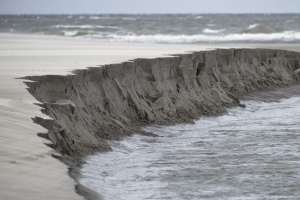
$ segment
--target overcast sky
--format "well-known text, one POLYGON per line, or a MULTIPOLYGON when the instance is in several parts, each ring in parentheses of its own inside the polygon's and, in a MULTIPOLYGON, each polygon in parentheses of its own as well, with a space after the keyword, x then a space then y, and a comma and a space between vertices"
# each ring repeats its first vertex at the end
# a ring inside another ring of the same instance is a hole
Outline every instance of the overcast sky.
POLYGON ((151 13, 300 13, 300 0, 0 0, 0 14, 91 14, 114 13, 127 13, 131 14, 142 13, 148 14, 151 13))

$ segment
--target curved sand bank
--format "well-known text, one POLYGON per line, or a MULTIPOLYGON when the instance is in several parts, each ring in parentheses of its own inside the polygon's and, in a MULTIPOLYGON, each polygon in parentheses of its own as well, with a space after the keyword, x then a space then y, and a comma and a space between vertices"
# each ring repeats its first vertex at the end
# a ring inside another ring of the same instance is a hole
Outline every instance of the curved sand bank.
MULTIPOLYGON (((164 123, 170 119, 175 122, 194 117, 199 114, 206 114, 204 109, 196 108, 200 99, 196 103, 191 100, 207 82, 201 84, 202 79, 196 77, 212 76, 212 72, 209 64, 200 65, 191 65, 190 56, 186 55, 184 59, 174 58, 164 58, 173 60, 171 66, 163 59, 146 60, 140 60, 142 64, 137 67, 132 63, 104 67, 87 70, 77 71, 75 76, 64 77, 50 76, 45 81, 45 76, 35 77, 48 74, 59 75, 70 74, 71 70, 88 66, 93 67, 113 63, 118 63, 137 58, 153 58, 168 54, 182 53, 186 51, 194 51, 205 50, 210 47, 183 45, 169 45, 112 43, 91 41, 74 41, 69 39, 34 36, 0 34, 0 78, 1 82, 0 89, 1 112, 0 123, 0 162, 0 177, 3 184, 0 185, 0 199, 83 199, 75 193, 75 182, 68 175, 68 168, 50 156, 56 153, 44 144, 50 142, 36 135, 38 133, 47 133, 45 129, 33 123, 31 118, 35 116, 48 119, 42 114, 39 107, 32 104, 37 102, 26 90, 22 80, 17 78, 28 76, 39 81, 31 86, 31 90, 38 99, 41 95, 42 101, 48 102, 46 112, 50 114, 58 113, 57 119, 53 125, 59 125, 57 132, 50 133, 48 137, 54 141, 56 148, 69 158, 79 158, 94 151, 109 148, 103 139, 110 138, 116 138, 111 130, 121 130, 122 125, 129 132, 121 131, 118 136, 126 135, 136 130, 137 126, 151 121, 164 123), (85 129, 87 136, 83 135, 78 131, 73 133, 84 139, 82 143, 68 135, 76 116, 80 122, 76 126, 86 125, 82 120, 86 117, 99 119, 105 126, 101 124, 85 129), (182 108, 193 108, 189 115, 184 116, 187 112, 183 110, 182 114, 176 121, 176 112, 171 103, 182 108), (148 98, 142 91, 157 91, 166 89, 168 85, 166 92, 154 92, 149 95, 156 95, 157 99, 148 98), (99 102, 93 101, 93 91, 97 91, 97 95, 106 94, 99 102), (120 101, 122 108, 130 108, 128 115, 121 109, 115 108, 115 101, 120 101), (94 106, 100 102, 99 108, 103 115, 95 113, 89 105, 94 106), (156 116, 151 119, 151 104, 155 105, 155 112, 156 116), (170 95, 174 93, 178 102, 173 103, 170 95), (52 104, 56 101, 64 99, 65 104, 52 104), (46 90, 33 90, 38 84, 46 90), (105 127, 104 132, 108 135, 101 135, 100 127, 105 127), (93 149, 86 145, 90 142, 94 143, 93 149), (161 73, 158 66, 168 66, 166 71, 161 67, 161 73), (116 118, 118 113, 122 114, 123 119, 116 118), (171 79, 170 68, 174 68, 171 79), (124 86, 135 80, 133 85, 124 86), (46 92, 53 92, 53 98, 46 92), (81 103, 80 93, 84 93, 81 103), (187 96, 187 106, 183 103, 187 96), (55 142, 55 137, 62 140, 55 142), (121 74, 119 68, 126 72, 121 74), (78 96, 74 95, 75 87, 78 96), (145 66, 153 66, 150 70, 145 66), (68 148, 65 143, 72 144, 68 148), (136 121, 131 124, 128 120, 136 121), (77 85, 71 90, 73 84, 77 85), (200 66, 205 66, 203 71, 200 66), (136 70, 136 76, 132 76, 136 70), (127 98, 123 97, 123 91, 127 98), (63 88, 58 87, 59 83, 63 88)), ((293 70, 300 66, 295 61, 300 58, 298 54, 281 51, 261 51, 271 58, 271 63, 262 68, 264 73, 272 78, 265 84, 274 84, 283 85, 295 82, 293 70), (285 64, 282 69, 277 63, 285 64), (274 67, 265 68, 270 65, 274 67)), ((226 105, 232 105, 236 102, 232 96, 226 94, 227 90, 221 83, 221 89, 217 86, 218 71, 213 79, 203 78, 215 87, 215 92, 209 90, 202 94, 203 98, 211 97, 216 98, 212 107, 210 101, 206 100, 205 108, 213 113, 214 107, 223 108, 224 99, 226 105), (218 101, 218 95, 222 89, 225 93, 222 97, 218 101)), ((250 47, 274 48, 300 51, 299 45, 281 45, 246 45, 250 47)), ((234 50, 224 51, 224 61, 234 50)), ((244 45, 223 45, 223 47, 247 47, 244 45)), ((198 64, 209 62, 200 59, 201 55, 197 60, 198 64)), ((243 89, 238 92, 228 91, 234 94, 243 94, 243 89)), ((214 55, 220 55, 216 52, 211 52, 212 60, 214 55)), ((263 74, 256 73, 259 77, 263 79, 263 74)), ((239 50, 243 56, 244 50, 239 50)), ((244 76, 243 81, 249 81, 244 76)), ((252 70, 246 70, 248 74, 252 70)))
POLYGON ((201 115, 216 115, 224 112, 226 107, 239 104, 238 96, 252 92, 282 86, 294 84, 300 80, 296 72, 300 67, 300 53, 281 50, 247 49, 220 49, 216 50, 203 51, 163 58, 147 59, 135 59, 134 61, 81 70, 74 71, 75 75, 63 76, 52 75, 42 76, 28 76, 24 78, 35 82, 27 82, 31 94, 42 103, 43 112, 55 120, 45 120, 39 117, 35 118, 35 122, 47 128, 50 132, 39 135, 54 142, 51 146, 62 155, 65 161, 78 162, 82 157, 98 151, 106 151, 111 149, 105 140, 116 140, 133 133, 152 134, 140 132, 139 128, 150 123, 167 124, 191 121, 201 115))

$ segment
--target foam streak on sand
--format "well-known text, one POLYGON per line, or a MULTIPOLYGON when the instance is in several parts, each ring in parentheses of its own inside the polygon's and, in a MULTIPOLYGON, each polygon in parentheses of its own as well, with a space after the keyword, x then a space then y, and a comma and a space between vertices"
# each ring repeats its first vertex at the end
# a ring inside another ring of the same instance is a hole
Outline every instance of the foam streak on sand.
MULTIPOLYGON (((56 148, 68 161, 79 161, 80 156, 89 154, 101 149, 109 148, 104 139, 109 137, 115 138, 130 134, 132 130, 137 130, 135 126, 124 127, 125 124, 141 125, 151 119, 163 122, 178 115, 179 122, 197 115, 200 108, 189 110, 190 115, 185 116, 184 108, 191 108, 196 105, 192 98, 199 98, 195 85, 200 84, 202 88, 212 84, 214 91, 207 90, 207 98, 214 98, 216 108, 222 108, 221 103, 225 101, 230 105, 238 101, 217 84, 216 79, 222 79, 229 87, 233 80, 234 76, 227 77, 229 63, 234 62, 230 59, 235 51, 237 58, 245 56, 245 60, 236 59, 243 66, 239 73, 247 75, 243 79, 248 84, 247 76, 252 77, 257 75, 246 69, 253 55, 247 51, 236 51, 230 50, 206 52, 207 58, 203 61, 204 52, 191 53, 177 57, 162 56, 168 54, 177 54, 186 51, 206 51, 209 47, 185 45, 156 45, 116 43, 93 41, 84 41, 36 36, 0 34, 0 81, 0 117, 0 178, 5 184, 0 184, 0 199, 83 199, 75 193, 74 187, 75 183, 68 175, 68 168, 50 156, 56 152, 42 144, 51 142, 35 135, 39 132, 44 137, 53 141, 52 147, 56 148), (49 118, 38 111, 40 108, 32 104, 37 102, 26 90, 21 79, 15 79, 25 76, 38 82, 28 84, 33 95, 47 107, 44 111, 56 120, 44 120, 49 118), (36 116, 35 121, 40 123, 49 129, 55 128, 54 132, 45 134, 46 130, 32 122, 31 118, 36 116), (88 66, 96 68, 77 71, 75 76, 64 76, 72 70, 88 66), (135 58, 147 58, 121 64, 102 67, 96 66, 114 63, 120 63, 135 58), (93 119, 100 117, 104 121, 83 121, 84 116, 93 119), (78 130, 70 132, 75 119, 80 120, 75 124, 78 130), (99 122, 104 122, 101 126, 105 131, 97 130, 99 122), (220 65, 211 65, 212 59, 216 59, 220 65), (194 66, 191 59, 194 55, 197 59, 193 61, 199 64, 194 66), (150 108, 156 110, 157 117, 151 112, 150 108), (118 109, 122 105, 130 110, 118 109), (122 115, 118 115, 113 113, 121 111, 122 115), (137 120, 133 124, 129 120, 137 120), (224 54, 223 58, 216 56, 224 54), (148 95, 142 91, 149 91, 148 95), (121 130, 118 135, 113 135, 121 130), (154 57, 165 57, 158 59, 154 57), (90 98, 94 96, 99 99, 90 98)), ((297 53, 290 53, 283 51, 260 51, 253 51, 261 58, 252 60, 253 68, 263 63, 262 72, 256 80, 264 82, 263 73, 269 77, 265 83, 282 85, 295 82, 292 70, 299 68, 299 58, 297 53)), ((262 45, 271 48, 279 48, 299 51, 299 45, 262 45)), ((204 104, 203 112, 212 111, 220 112, 216 109, 211 110, 209 104, 204 104)))

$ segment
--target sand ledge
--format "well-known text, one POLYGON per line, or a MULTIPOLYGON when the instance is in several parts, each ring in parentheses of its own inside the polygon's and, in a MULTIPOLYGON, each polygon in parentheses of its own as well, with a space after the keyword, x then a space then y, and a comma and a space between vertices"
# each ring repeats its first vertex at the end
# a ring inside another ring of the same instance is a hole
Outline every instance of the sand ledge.
POLYGON ((75 75, 63 76, 50 75, 46 76, 28 76, 24 78, 35 82, 26 82, 29 91, 35 98, 41 102, 42 111, 54 120, 47 120, 36 117, 34 121, 49 130, 46 134, 40 133, 39 135, 52 141, 51 147, 61 154, 63 161, 69 165, 75 164, 80 165, 83 157, 101 151, 107 151, 112 150, 105 140, 117 140, 134 133, 153 135, 141 131, 139 127, 150 124, 171 124, 183 122, 189 122, 201 115, 217 115, 225 112, 226 107, 239 105, 238 96, 256 91, 294 84, 300 80, 297 73, 300 67, 300 53, 283 50, 249 49, 217 49, 219 50, 197 52, 170 57, 150 59, 135 59, 134 61, 100 67, 74 71, 75 75))
POLYGON ((27 92, 22 80, 17 78, 26 76, 57 75, 62 75, 71 74, 69 70, 80 69, 89 66, 94 66, 118 63, 137 58, 152 58, 181 53, 219 48, 260 48, 283 49, 293 51, 300 51, 299 44, 237 44, 175 45, 141 44, 116 43, 96 41, 85 41, 77 40, 73 38, 69 39, 46 36, 15 34, 0 34, 0 65, 1 69, 0 74, 1 83, 0 88, 0 108, 1 106, 0 129, 1 142, 0 149, 1 170, 0 177, 6 184, 0 184, 0 198, 5 199, 79 199, 83 198, 76 194, 74 189, 75 183, 73 179, 69 177, 68 169, 66 165, 52 158, 51 154, 58 154, 52 149, 47 147, 44 143, 53 143, 35 135, 39 132, 44 134, 47 130, 40 126, 32 122, 31 118, 37 116, 46 119, 52 119, 40 112, 40 108, 32 103, 38 103, 31 94, 27 92))

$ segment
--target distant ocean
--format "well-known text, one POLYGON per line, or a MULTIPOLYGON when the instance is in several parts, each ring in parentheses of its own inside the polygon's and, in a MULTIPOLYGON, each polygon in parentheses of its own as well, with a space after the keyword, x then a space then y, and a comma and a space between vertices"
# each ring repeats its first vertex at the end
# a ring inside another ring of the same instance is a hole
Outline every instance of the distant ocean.
POLYGON ((162 43, 233 43, 240 42, 244 43, 259 42, 280 42, 300 43, 300 14, 172 14, 158 15, 152 14, 150 15, 0 15, 0 32, 25 33, 52 35, 57 35, 61 36, 113 41, 139 42, 162 43))

